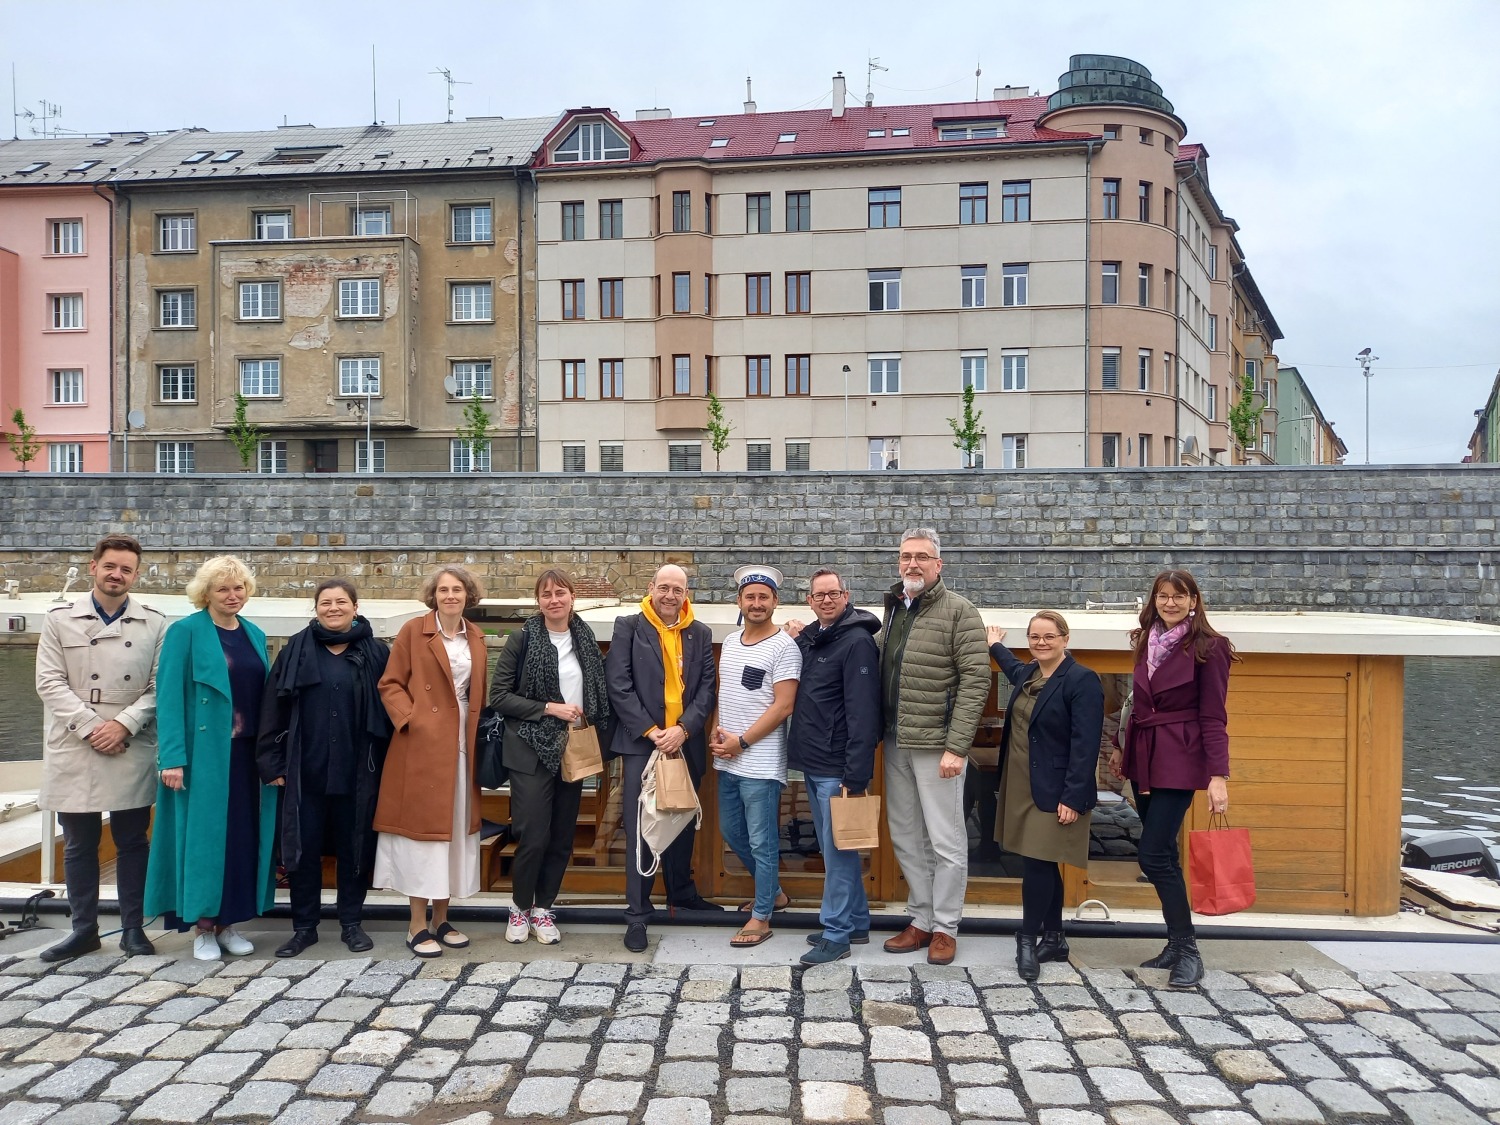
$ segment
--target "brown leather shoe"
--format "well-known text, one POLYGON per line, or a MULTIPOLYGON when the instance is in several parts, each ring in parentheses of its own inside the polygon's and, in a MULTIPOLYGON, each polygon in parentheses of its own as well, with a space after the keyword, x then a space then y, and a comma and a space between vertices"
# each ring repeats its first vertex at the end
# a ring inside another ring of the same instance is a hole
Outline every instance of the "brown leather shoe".
POLYGON ((948 965, 954 960, 956 953, 956 939, 942 932, 935 932, 931 934, 928 955, 928 963, 935 965, 948 965))
POLYGON ((883 947, 887 952, 898 953, 911 953, 927 947, 933 938, 932 934, 909 924, 906 928, 897 935, 885 941, 883 947))

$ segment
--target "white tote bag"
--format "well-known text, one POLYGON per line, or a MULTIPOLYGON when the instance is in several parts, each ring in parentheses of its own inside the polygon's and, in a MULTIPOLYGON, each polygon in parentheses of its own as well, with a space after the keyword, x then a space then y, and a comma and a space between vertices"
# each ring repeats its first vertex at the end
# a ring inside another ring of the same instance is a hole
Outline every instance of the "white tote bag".
POLYGON ((694 810, 666 811, 658 809, 656 801, 656 769, 660 751, 653 750, 643 771, 638 810, 638 833, 636 843, 637 870, 642 877, 653 877, 660 868, 662 852, 691 824, 696 828, 701 827, 702 817, 701 802, 694 810), (649 870, 643 866, 643 848, 649 848, 653 856, 649 870))

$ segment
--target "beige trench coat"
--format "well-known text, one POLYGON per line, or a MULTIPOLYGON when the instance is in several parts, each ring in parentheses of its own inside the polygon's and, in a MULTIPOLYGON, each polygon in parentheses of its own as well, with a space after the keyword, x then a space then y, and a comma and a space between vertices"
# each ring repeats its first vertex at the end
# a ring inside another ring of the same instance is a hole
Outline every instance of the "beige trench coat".
POLYGON ((56 607, 45 617, 37 651, 36 687, 45 709, 42 785, 38 801, 41 808, 59 812, 103 812, 144 807, 154 803, 157 785, 156 701, 155 674, 167 620, 163 614, 131 598, 122 617, 105 626, 95 614, 91 594, 85 594, 71 605, 56 607), (112 755, 96 752, 85 738, 95 727, 113 718, 130 732, 123 752, 112 755))

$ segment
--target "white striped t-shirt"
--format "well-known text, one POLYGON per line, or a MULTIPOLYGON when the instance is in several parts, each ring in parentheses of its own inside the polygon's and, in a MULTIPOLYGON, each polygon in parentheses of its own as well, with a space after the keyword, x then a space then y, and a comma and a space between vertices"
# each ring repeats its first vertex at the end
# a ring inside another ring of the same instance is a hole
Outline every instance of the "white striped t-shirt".
MULTIPOLYGON (((775 683, 800 679, 802 656, 796 641, 783 631, 778 630, 768 637, 751 645, 742 644, 742 631, 735 632, 723 643, 719 665, 719 725, 729 732, 739 733, 747 730, 771 707, 775 683)), ((784 723, 737 756, 727 760, 714 757, 715 768, 744 777, 786 781, 787 760, 784 723)))

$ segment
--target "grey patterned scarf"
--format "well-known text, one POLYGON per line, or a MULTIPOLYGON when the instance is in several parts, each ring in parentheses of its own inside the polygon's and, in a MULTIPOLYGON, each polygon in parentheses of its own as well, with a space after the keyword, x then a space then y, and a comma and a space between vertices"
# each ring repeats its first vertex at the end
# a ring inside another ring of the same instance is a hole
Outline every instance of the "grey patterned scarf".
MULTIPOLYGON (((533 700, 563 702, 557 648, 551 643, 543 616, 539 613, 527 619, 523 626, 526 645, 517 691, 520 696, 533 700)), ((611 716, 603 658, 593 632, 573 613, 568 624, 575 654, 582 670, 585 717, 590 724, 600 728, 606 727, 611 716)), ((562 755, 567 743, 568 724, 556 718, 546 716, 536 721, 522 721, 517 724, 517 735, 534 748, 540 762, 553 774, 559 773, 562 755)))

